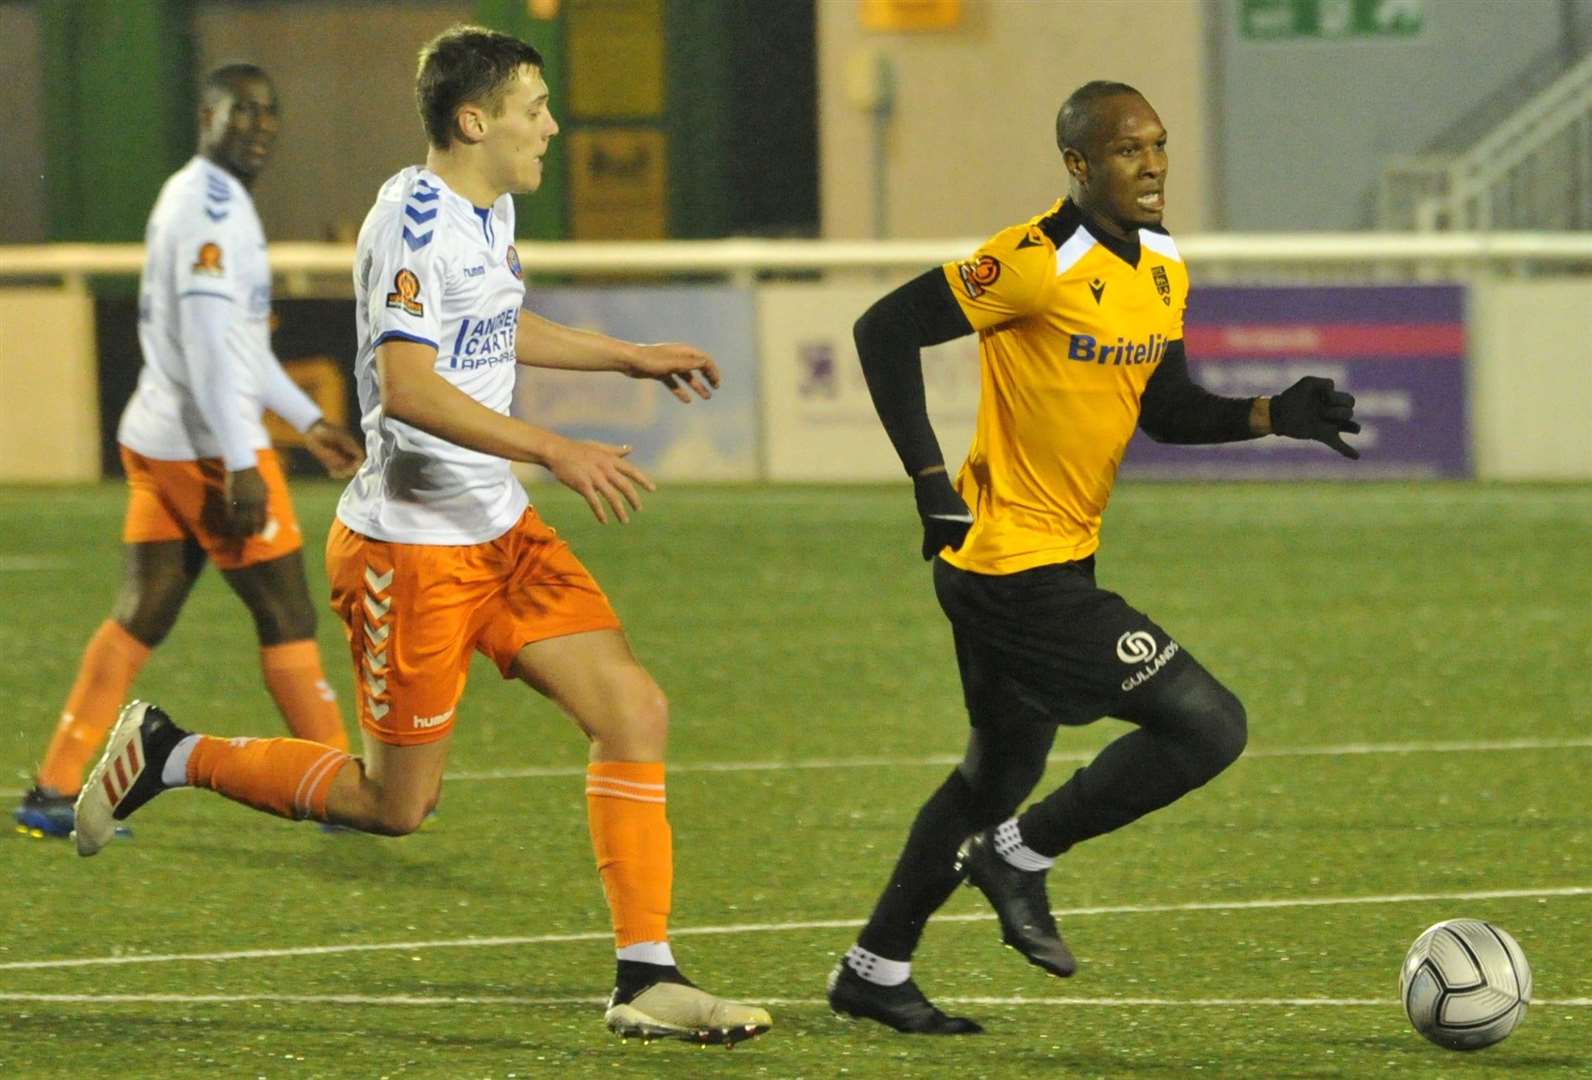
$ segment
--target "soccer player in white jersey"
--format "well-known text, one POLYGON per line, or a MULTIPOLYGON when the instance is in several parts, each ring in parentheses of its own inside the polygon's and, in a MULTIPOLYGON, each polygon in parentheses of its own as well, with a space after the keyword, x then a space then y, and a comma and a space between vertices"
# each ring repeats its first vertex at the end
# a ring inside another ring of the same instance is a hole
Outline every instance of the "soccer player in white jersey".
POLYGON ((345 429, 332 425, 286 375, 271 350, 269 336, 270 277, 264 234, 248 192, 273 150, 279 127, 277 97, 266 73, 253 65, 231 64, 209 73, 202 88, 198 153, 165 183, 149 218, 139 306, 139 337, 144 363, 136 390, 122 416, 117 437, 130 491, 124 526, 125 578, 114 608, 89 643, 36 781, 15 811, 19 831, 38 836, 69 836, 84 769, 113 723, 138 670, 173 626, 205 561, 213 561, 254 617, 265 682, 294 736, 346 748, 347 740, 334 695, 325 682, 301 555, 302 541, 281 469, 261 419, 263 408, 274 410, 305 436, 308 447, 334 477, 347 477, 363 460, 360 445, 345 429))
POLYGON ((147 702, 128 706, 78 806, 78 849, 87 856, 101 849, 119 821, 168 786, 197 785, 283 817, 309 818, 395 836, 413 831, 436 800, 472 652, 479 652, 562 707, 591 742, 586 791, 591 838, 614 925, 618 972, 604 1020, 619 1034, 730 1044, 769 1029, 767 1011, 707 994, 680 975, 667 940, 673 857, 665 804, 666 698, 632 653, 607 597, 564 543, 536 514, 510 470, 511 460, 538 464, 585 498, 597 521, 625 520, 652 484, 621 447, 571 440, 508 415, 516 365, 614 372, 661 381, 683 402, 709 397, 720 376, 712 358, 689 345, 637 345, 551 323, 525 310, 510 193, 536 190, 543 156, 556 131, 538 51, 512 37, 464 25, 444 33, 422 49, 416 95, 431 147, 425 167, 408 167, 385 183, 360 233, 354 273, 360 346, 357 369, 368 458, 345 492, 327 546, 334 607, 345 620, 357 674, 365 759, 293 739, 229 740, 187 733, 147 702))

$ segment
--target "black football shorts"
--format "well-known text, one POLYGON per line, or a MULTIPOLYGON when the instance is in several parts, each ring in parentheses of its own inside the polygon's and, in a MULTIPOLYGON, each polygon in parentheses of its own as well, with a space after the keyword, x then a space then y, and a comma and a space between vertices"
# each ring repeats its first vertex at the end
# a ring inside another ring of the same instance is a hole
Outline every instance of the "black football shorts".
POLYGON ((984 575, 961 570, 935 558, 934 583, 940 604, 952 624, 966 705, 972 724, 1018 719, 1074 725, 1129 712, 1141 687, 1170 678, 1194 661, 1171 635, 1116 594, 1095 586, 1093 558, 1044 566, 1007 575, 984 575))

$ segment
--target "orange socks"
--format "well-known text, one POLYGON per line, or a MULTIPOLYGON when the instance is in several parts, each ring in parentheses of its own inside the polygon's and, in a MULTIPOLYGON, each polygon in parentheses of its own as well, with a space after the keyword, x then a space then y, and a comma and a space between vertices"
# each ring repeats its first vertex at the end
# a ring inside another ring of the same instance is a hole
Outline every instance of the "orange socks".
POLYGON ((588 764, 586 789, 589 825, 598 867, 614 925, 617 945, 621 949, 641 942, 666 942, 672 883, 672 839, 665 812, 664 763, 596 762, 588 764))
POLYGON ((115 621, 108 618, 90 639, 59 722, 37 776, 37 783, 65 795, 80 791, 85 766, 95 754, 116 717, 137 674, 152 651, 115 621))
MULTIPOLYGON (((99 627, 86 648, 59 723, 38 772, 37 783, 65 795, 79 791, 84 771, 103 741, 151 649, 132 636, 117 622, 108 619, 99 627)), ((261 663, 265 683, 292 733, 298 738, 346 752, 349 745, 333 692, 325 679, 317 644, 312 639, 261 647, 261 663)))
POLYGON ((319 743, 346 751, 349 745, 334 693, 325 679, 318 647, 313 639, 261 647, 261 663, 265 683, 295 738, 319 743))
POLYGON ((343 751, 318 743, 286 738, 260 739, 198 736, 187 761, 186 774, 189 785, 209 789, 248 806, 294 820, 309 818, 325 821, 327 799, 333 780, 353 759, 343 751))

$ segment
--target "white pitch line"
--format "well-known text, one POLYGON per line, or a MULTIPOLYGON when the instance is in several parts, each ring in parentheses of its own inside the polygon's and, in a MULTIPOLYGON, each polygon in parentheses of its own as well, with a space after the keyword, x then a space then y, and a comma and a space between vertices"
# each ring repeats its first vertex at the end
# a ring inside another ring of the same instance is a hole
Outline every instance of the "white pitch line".
MULTIPOLYGON (((1464 753, 1592 748, 1592 738, 1544 739, 1525 738, 1502 740, 1381 743, 1354 743, 1314 746, 1248 749, 1245 759, 1432 753, 1464 753)), ((671 763, 668 767, 670 774, 814 770, 872 768, 949 767, 962 760, 958 753, 911 757, 863 756, 859 757, 721 762, 671 763)), ((446 781, 495 781, 585 776, 586 766, 577 765, 446 772, 446 781)), ((1051 753, 1048 762, 1085 762, 1093 759, 1097 750, 1051 753)), ((0 788, 0 799, 21 796, 22 790, 0 788)))
POLYGON ((71 566, 71 561, 63 558, 20 555, 22 556, 0 556, 0 572, 25 572, 62 569, 71 566))
POLYGON ((535 1006, 600 1005, 607 1003, 604 997, 442 996, 333 994, 186 994, 164 993, 140 994, 63 994, 12 992, 0 992, 0 1001, 75 1004, 214 1004, 263 1003, 349 1005, 437 1006, 464 1005, 535 1006))
MULTIPOLYGON (((0 1001, 21 1003, 114 1005, 119 1004, 254 1004, 355 1005, 441 1007, 460 1005, 510 1007, 599 1006, 607 1000, 597 996, 548 997, 504 996, 419 996, 415 995, 303 994, 67 994, 0 992, 0 1001)), ((940 996, 935 999, 943 1004, 1001 1007, 1194 1007, 1198 1008, 1295 1007, 1362 1007, 1395 1008, 1400 1004, 1392 999, 1364 998, 1196 998, 1182 999, 1147 997, 1044 997, 940 996)), ((827 1007, 827 1000, 815 998, 759 998, 759 1003, 771 1007, 827 1007)), ((1531 1001, 1531 1007, 1592 1008, 1592 997, 1531 1001)))
MULTIPOLYGON (((208 962, 388 951, 419 951, 431 949, 500 947, 610 940, 611 930, 572 933, 310 946, 203 953, 121 955, 0 963, 0 970, 31 970, 185 962, 208 962)), ((1533 889, 1491 890, 1439 893, 1414 893, 1351 897, 1275 898, 1171 904, 1122 905, 1056 909, 1058 917, 1210 911, 1276 909, 1420 902, 1592 896, 1592 886, 1568 886, 1533 889)), ((839 919, 672 928, 671 937, 732 935, 753 933, 855 928, 863 925, 863 919, 839 919)), ((935 915, 939 922, 977 922, 994 920, 994 913, 935 915)))
MULTIPOLYGON (((1366 743, 1252 749, 1243 754, 1246 759, 1429 753, 1461 753, 1592 748, 1592 738, 1545 739, 1524 738, 1504 740, 1366 743)), ((877 756, 770 761, 670 763, 670 774, 690 773, 952 766, 961 760, 960 754, 942 754, 908 758, 877 756)), ((585 776, 585 765, 517 768, 446 773, 445 780, 484 781, 585 776)), ((1077 762, 1093 760, 1098 750, 1055 752, 1046 759, 1053 762, 1077 762)))
MULTIPOLYGON (((884 757, 815 758, 784 761, 707 762, 668 764, 670 774, 849 769, 858 768, 890 768, 941 765, 950 767, 962 759, 960 755, 946 754, 910 758, 884 757)), ((490 781, 585 776, 586 765, 572 766, 533 767, 445 773, 446 780, 490 781)), ((1076 755, 1083 760, 1091 758, 1092 754, 1076 755)))

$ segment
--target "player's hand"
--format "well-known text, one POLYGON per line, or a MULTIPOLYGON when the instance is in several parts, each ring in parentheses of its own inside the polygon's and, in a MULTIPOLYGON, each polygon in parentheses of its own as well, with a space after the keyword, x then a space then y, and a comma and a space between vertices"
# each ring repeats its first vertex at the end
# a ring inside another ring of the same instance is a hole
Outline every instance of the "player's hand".
POLYGON ((913 478, 917 508, 923 527, 923 539, 921 553, 924 560, 931 560, 945 548, 959 549, 974 521, 968 507, 952 485, 947 473, 942 470, 913 478))
POLYGON ((635 465, 625 460, 632 448, 628 445, 617 446, 598 442, 560 439, 555 452, 542 462, 559 482, 579 494, 585 499, 599 523, 606 524, 608 520, 605 502, 622 523, 629 523, 628 510, 641 508, 638 486, 650 492, 656 490, 654 483, 635 465))
POLYGON ((334 425, 322 419, 313 424, 305 434, 306 446, 332 479, 346 479, 354 474, 363 463, 365 455, 363 445, 341 426, 334 425))
POLYGON ((711 389, 720 386, 720 373, 713 359, 697 347, 684 344, 669 343, 638 346, 633 359, 626 372, 630 377, 656 379, 664 384, 677 399, 684 403, 690 403, 692 393, 705 400, 712 397, 711 389))
POLYGON ((1359 459, 1360 451, 1342 441, 1341 434, 1358 434, 1362 428, 1353 418, 1354 397, 1348 393, 1335 390, 1333 379, 1308 375, 1270 400, 1271 431, 1277 435, 1322 442, 1347 458, 1359 459))
POLYGON ((228 472, 225 480, 226 518, 228 529, 233 536, 246 537, 257 534, 263 530, 266 524, 268 494, 266 486, 258 468, 252 467, 228 472))

